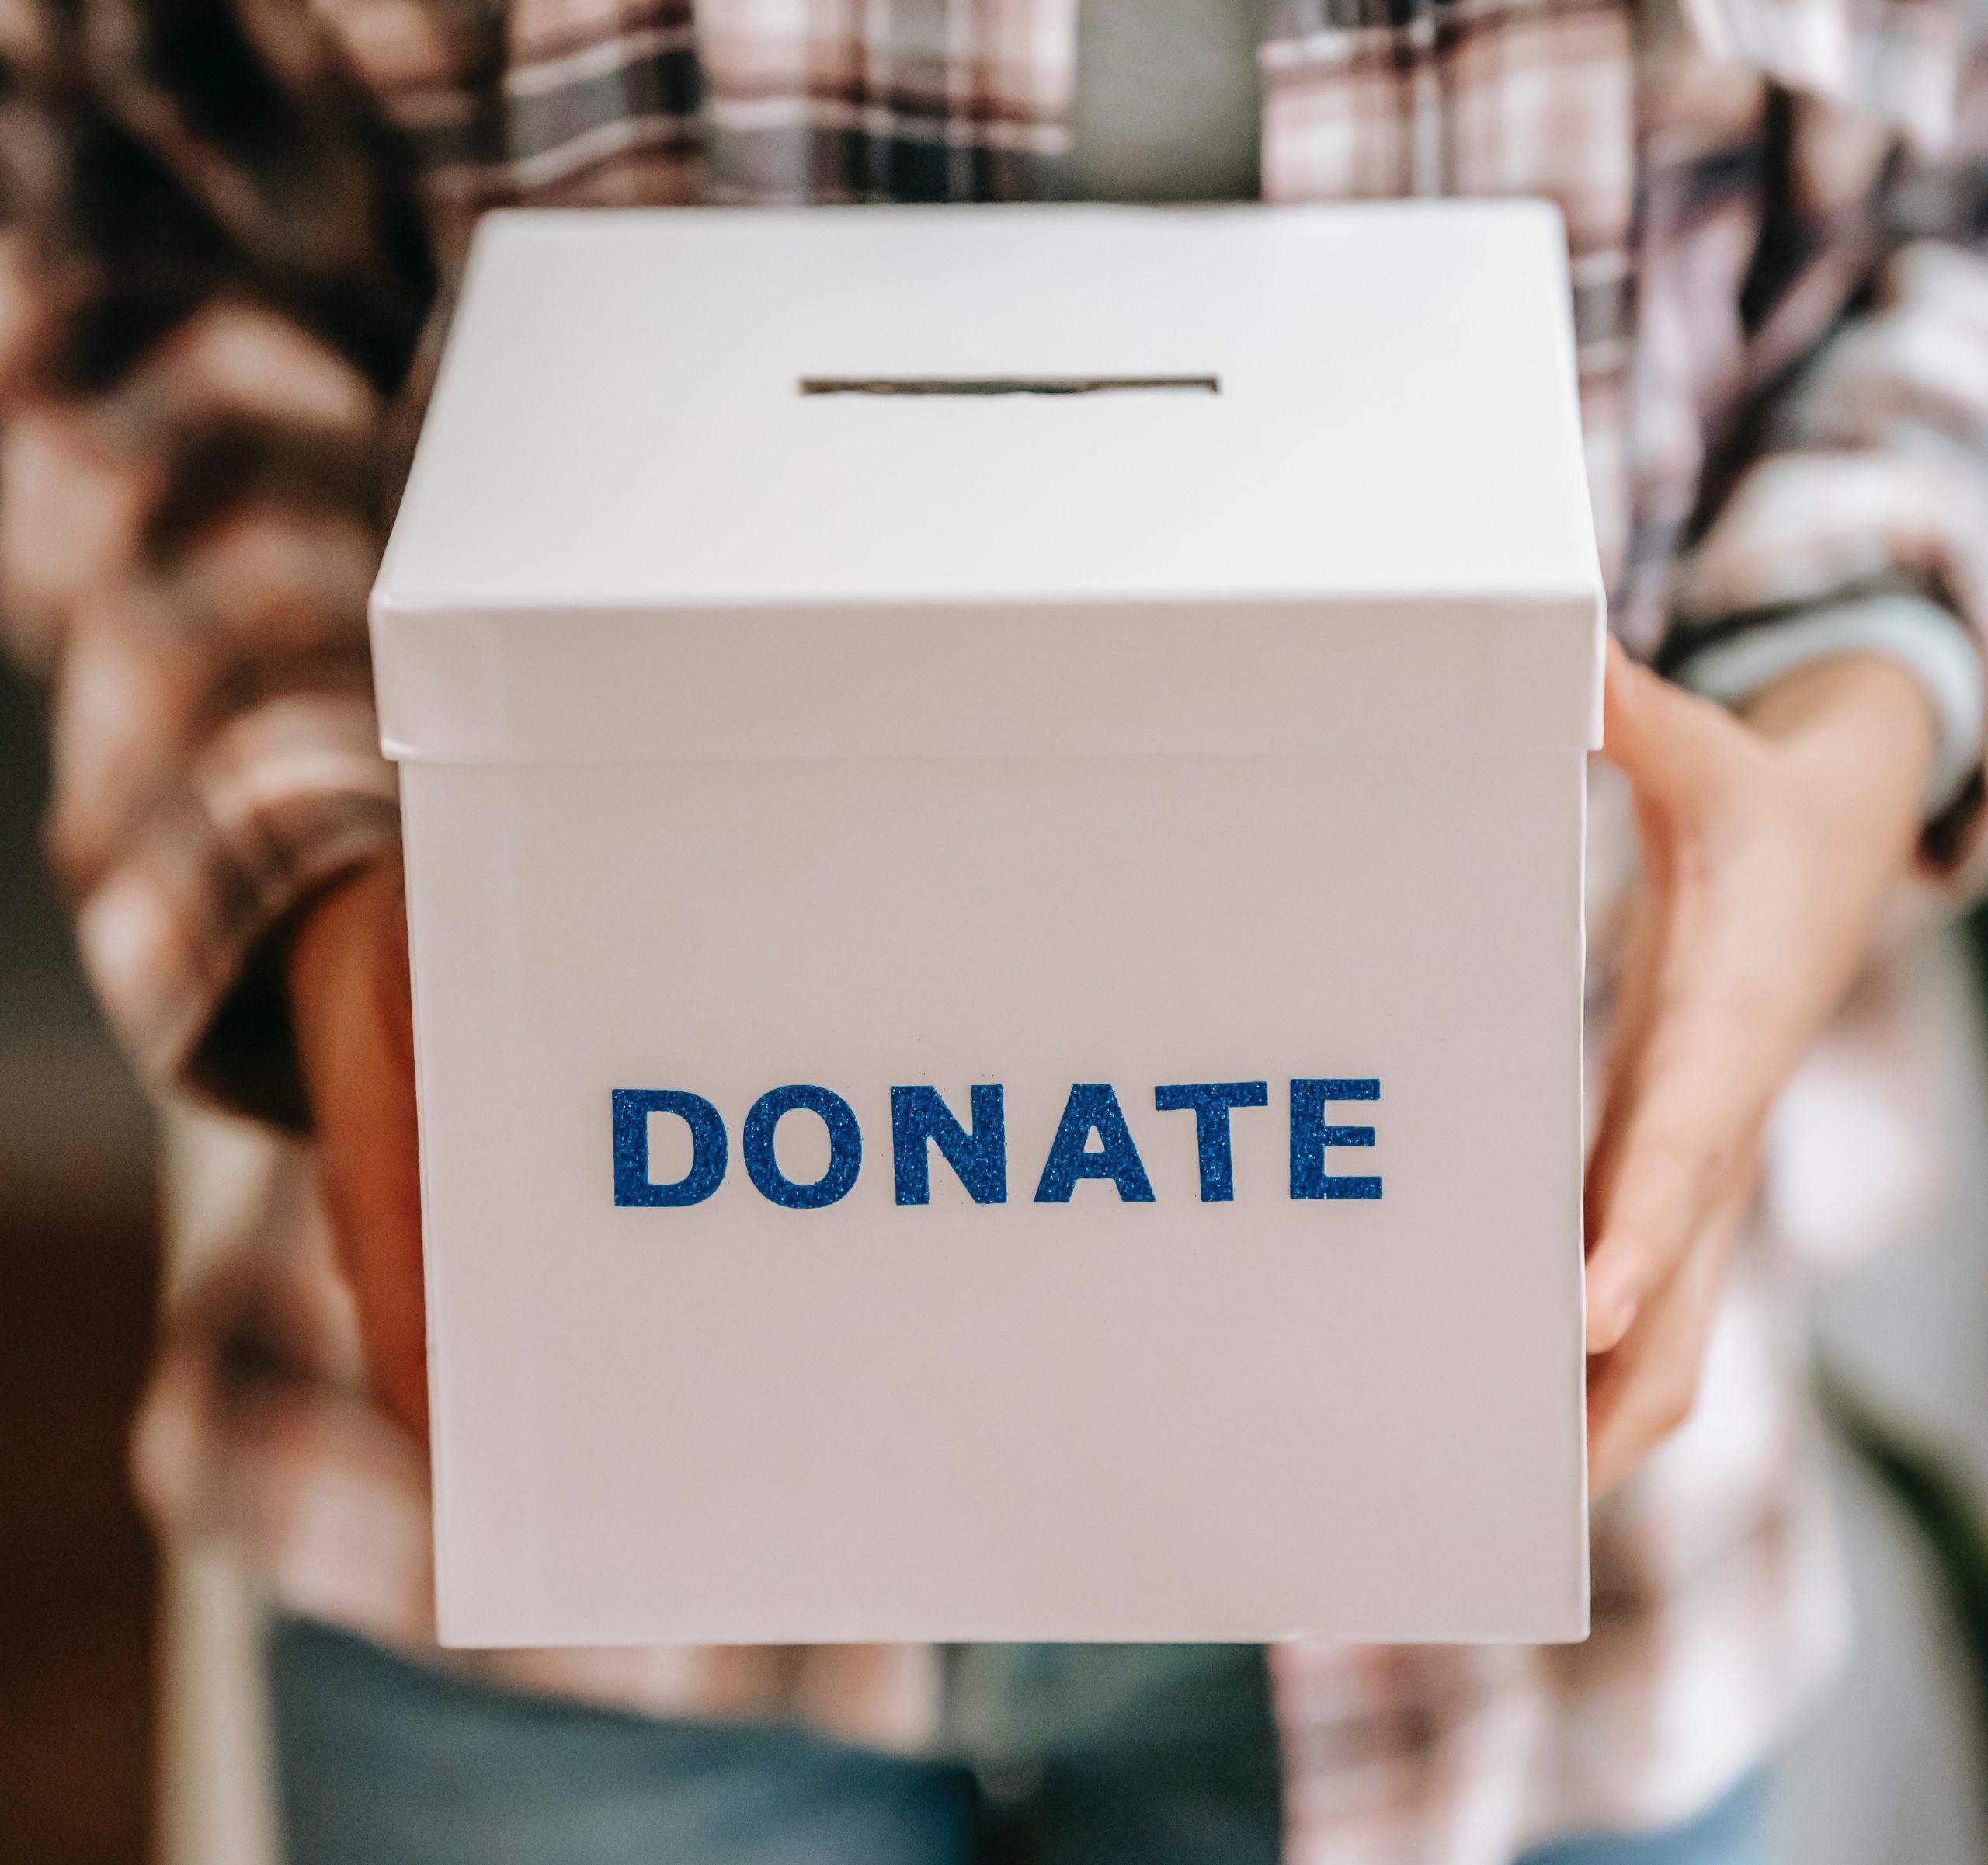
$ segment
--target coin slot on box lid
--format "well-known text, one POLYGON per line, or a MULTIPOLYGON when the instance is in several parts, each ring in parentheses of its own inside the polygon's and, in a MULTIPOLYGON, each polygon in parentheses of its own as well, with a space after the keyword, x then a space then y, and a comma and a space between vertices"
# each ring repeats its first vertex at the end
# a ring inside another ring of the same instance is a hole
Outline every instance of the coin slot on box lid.
POLYGON ((1220 394, 1219 378, 1215 374, 1128 376, 1028 376, 958 378, 922 377, 803 377, 798 385, 802 395, 961 396, 1047 395, 1065 396, 1124 391, 1182 391, 1220 394))

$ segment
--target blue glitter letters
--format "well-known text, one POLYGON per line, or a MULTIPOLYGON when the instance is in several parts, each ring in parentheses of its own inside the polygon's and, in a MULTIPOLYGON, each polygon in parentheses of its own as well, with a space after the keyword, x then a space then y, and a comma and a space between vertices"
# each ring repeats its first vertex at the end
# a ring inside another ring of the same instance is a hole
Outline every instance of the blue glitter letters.
MULTIPOLYGON (((711 1101, 682 1089, 611 1090, 613 1192, 617 1206, 683 1207, 705 1202, 718 1190, 726 1174, 729 1148, 725 1120, 711 1101), (661 1112, 684 1121, 692 1137, 691 1165, 681 1179, 659 1184, 650 1178, 649 1121, 661 1112)), ((854 1186, 861 1166, 864 1140, 856 1112, 843 1096, 822 1087, 797 1083, 771 1090, 753 1103, 744 1121, 741 1144, 750 1182, 770 1202, 791 1209, 819 1209, 841 1201, 854 1186), (781 1118, 797 1111, 818 1116, 828 1133, 830 1159, 821 1178, 807 1184, 788 1178, 776 1159, 775 1133, 781 1118)), ((930 1204, 930 1148, 936 1148, 976 1205, 1008 1202, 1005 1089, 997 1083, 971 1087, 971 1124, 963 1124, 936 1088, 925 1085, 893 1086, 889 1091, 895 1201, 901 1207, 930 1204)), ((1037 1204, 1069 1204, 1079 1180, 1109 1180, 1124 1203, 1155 1203, 1155 1191, 1111 1084, 1073 1084, 1034 1195, 1037 1204)), ((1329 1149, 1375 1146, 1373 1126, 1327 1124, 1324 1111, 1331 1104, 1379 1099, 1378 1077, 1298 1077, 1290 1080, 1289 1197, 1295 1201, 1378 1200, 1383 1195, 1380 1176, 1329 1174, 1324 1167, 1329 1149)), ((1194 1112, 1201 1202, 1234 1202, 1236 1195, 1232 1112, 1269 1105, 1266 1080, 1164 1083, 1153 1090, 1156 1109, 1194 1112)))
POLYGON ((1381 1178, 1376 1176, 1339 1176, 1325 1173, 1323 1156, 1326 1149, 1341 1146, 1371 1147, 1375 1143, 1373 1127, 1326 1125, 1322 1113, 1326 1103, 1378 1100, 1381 1087, 1378 1078, 1296 1078, 1290 1083, 1290 1195, 1292 1199, 1378 1199, 1382 1195, 1381 1178))
POLYGON ((1076 1181, 1080 1178, 1108 1178, 1116 1184, 1122 1202, 1152 1202, 1156 1195, 1130 1133, 1114 1090, 1109 1084, 1078 1084, 1072 1086, 1035 1195, 1036 1203, 1069 1202, 1076 1181), (1093 1132, 1098 1134, 1101 1150, 1094 1153, 1085 1150, 1093 1132))
POLYGON ((1006 1203, 1007 1183, 1003 1088, 999 1084, 975 1084, 970 1089, 972 1127, 964 1129, 935 1089, 927 1086, 893 1086, 891 1091, 895 1202, 901 1206, 923 1206, 930 1202, 928 1141, 936 1146, 978 1205, 1006 1203))
POLYGON ((742 1152, 751 1182, 772 1202, 790 1209, 811 1209, 832 1205, 846 1195, 856 1181, 861 1162, 862 1142, 857 1118, 847 1101, 831 1091, 809 1084, 792 1084, 769 1091, 756 1101, 746 1116, 742 1133, 742 1152), (797 1110, 818 1114, 828 1129, 831 1149, 829 1164, 822 1178, 808 1185, 787 1179, 777 1162, 774 1149, 775 1130, 782 1115, 797 1110))
POLYGON ((711 1197, 723 1180, 728 1162, 728 1140, 724 1122, 715 1106, 700 1096, 676 1090, 613 1089, 611 1092, 614 1199, 617 1206, 683 1206, 697 1204, 711 1197), (659 1185, 651 1181, 649 1169, 648 1116, 657 1112, 676 1115, 688 1124, 693 1140, 693 1161, 689 1172, 679 1181, 659 1185))
POLYGON ((1231 1108, 1265 1107, 1268 1105, 1267 1082, 1260 1081, 1160 1085, 1155 1089, 1155 1106, 1162 1112, 1192 1108, 1196 1115, 1201 1199, 1203 1202, 1232 1202, 1234 1196, 1232 1140, 1229 1117, 1231 1108))

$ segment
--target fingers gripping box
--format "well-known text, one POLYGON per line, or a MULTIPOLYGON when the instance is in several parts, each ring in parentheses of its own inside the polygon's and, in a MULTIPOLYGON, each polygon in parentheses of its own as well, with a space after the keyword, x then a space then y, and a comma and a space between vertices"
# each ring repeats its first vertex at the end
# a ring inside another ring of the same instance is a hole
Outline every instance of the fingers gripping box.
POLYGON ((1580 1072, 1583 754, 1597 741, 1600 593, 1585 494, 1562 233, 1539 206, 1432 204, 1310 210, 878 209, 511 214, 485 224, 372 609, 384 742, 401 766, 416 1010, 441 1627, 453 1644, 1175 1638, 1572 1639, 1585 1630, 1580 1072))

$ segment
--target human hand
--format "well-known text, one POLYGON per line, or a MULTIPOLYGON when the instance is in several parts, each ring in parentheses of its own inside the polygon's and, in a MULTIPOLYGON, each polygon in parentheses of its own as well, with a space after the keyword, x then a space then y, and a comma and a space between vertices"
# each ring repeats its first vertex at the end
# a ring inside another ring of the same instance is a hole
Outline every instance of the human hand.
POLYGON ((1587 1310, 1590 1485, 1597 1496, 1625 1477, 1691 1411, 1729 1247, 1756 1190, 1760 1131, 1778 1094, 1847 989, 1863 958, 1878 903, 1913 857, 1932 739, 1931 714, 1918 683, 1903 667, 1878 656, 1844 656, 1798 670, 1772 688, 1740 719, 1635 666, 1611 643, 1607 672, 1605 754, 1628 775, 1642 850, 1641 890, 1628 945, 1598 1131, 1588 1166, 1587 1310))
POLYGON ((332 889, 311 906, 289 947, 288 982, 299 1057, 318 1145, 320 1179, 340 1265, 353 1296, 366 1361, 378 1397, 389 1413, 425 1443, 427 1434, 426 1354, 408 953, 402 878, 398 861, 385 861, 361 871, 332 889))

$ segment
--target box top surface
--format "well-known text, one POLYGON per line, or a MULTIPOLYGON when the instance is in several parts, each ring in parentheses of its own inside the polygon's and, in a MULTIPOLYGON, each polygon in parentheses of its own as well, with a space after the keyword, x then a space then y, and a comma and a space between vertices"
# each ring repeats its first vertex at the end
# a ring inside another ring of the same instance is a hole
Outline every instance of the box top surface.
POLYGON ((1317 208, 964 207, 512 213, 485 221, 377 596, 383 611, 1415 596, 1591 597, 1597 586, 1576 412, 1563 235, 1552 210, 1537 204, 1420 203, 1317 208), (802 394, 803 378, 983 379, 1213 377, 1219 386, 1070 395, 802 394))

